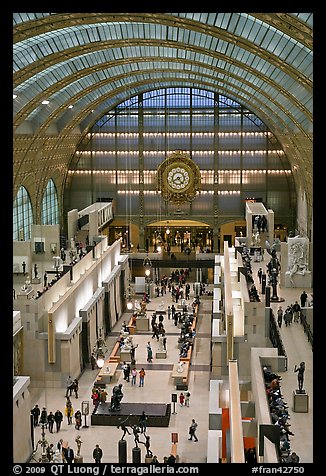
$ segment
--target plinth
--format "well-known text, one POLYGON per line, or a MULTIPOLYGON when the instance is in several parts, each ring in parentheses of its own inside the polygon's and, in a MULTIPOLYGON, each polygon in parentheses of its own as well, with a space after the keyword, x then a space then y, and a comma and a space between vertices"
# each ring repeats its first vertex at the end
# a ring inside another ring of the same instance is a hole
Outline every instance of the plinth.
POLYGON ((293 392, 293 410, 294 412, 303 413, 307 413, 309 410, 309 395, 304 391, 296 390, 294 391, 293 392))
POLYGON ((156 359, 166 359, 167 357, 167 351, 163 351, 165 350, 161 351, 157 351, 156 354, 156 359))
POLYGON ((139 447, 134 447, 132 450, 132 463, 137 463, 135 464, 141 463, 141 451, 139 447))
POLYGON ((81 464, 83 463, 83 456, 79 455, 75 455, 74 459, 74 463, 81 464))
POLYGON ((120 361, 123 362, 131 362, 132 358, 131 360, 131 355, 130 351, 122 350, 120 352, 120 361))
POLYGON ((136 322, 136 327, 137 331, 148 331, 149 329, 149 318, 145 317, 137 317, 136 322))
POLYGON ((119 440, 118 445, 118 459, 119 463, 127 463, 127 444, 126 440, 119 440))

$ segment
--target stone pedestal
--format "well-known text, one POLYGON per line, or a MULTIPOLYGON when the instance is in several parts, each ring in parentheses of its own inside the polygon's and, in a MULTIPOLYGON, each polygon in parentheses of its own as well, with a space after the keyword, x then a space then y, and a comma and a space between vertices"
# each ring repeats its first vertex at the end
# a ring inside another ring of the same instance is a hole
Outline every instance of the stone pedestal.
POLYGON ((167 351, 163 351, 165 350, 161 351, 157 351, 156 354, 156 359, 166 359, 167 357, 167 351))
POLYGON ((83 463, 83 456, 79 455, 80 456, 75 455, 74 459, 74 463, 81 464, 83 463))
POLYGON ((145 456, 145 463, 152 463, 153 459, 153 457, 149 457, 145 456))
POLYGON ((308 413, 309 409, 309 396, 306 392, 302 393, 298 390, 294 390, 296 391, 293 391, 293 410, 294 412, 303 413, 308 413))
POLYGON ((127 444, 126 440, 119 440, 118 445, 118 453, 119 463, 127 463, 127 444))
POLYGON ((149 331, 149 318, 145 317, 137 317, 136 322, 136 327, 137 331, 149 331))
POLYGON ((132 463, 136 464, 141 463, 141 449, 138 447, 134 447, 132 450, 132 463))
POLYGON ((131 362, 131 355, 130 351, 121 350, 120 353, 120 361, 123 362, 131 362))
POLYGON ((39 278, 34 278, 31 280, 32 284, 40 284, 41 283, 41 279, 39 278))
POLYGON ((307 271, 304 275, 297 274, 297 273, 292 276, 292 278, 293 284, 291 281, 290 273, 288 270, 285 274, 285 287, 290 288, 292 287, 297 288, 311 288, 312 286, 312 275, 311 271, 307 271))

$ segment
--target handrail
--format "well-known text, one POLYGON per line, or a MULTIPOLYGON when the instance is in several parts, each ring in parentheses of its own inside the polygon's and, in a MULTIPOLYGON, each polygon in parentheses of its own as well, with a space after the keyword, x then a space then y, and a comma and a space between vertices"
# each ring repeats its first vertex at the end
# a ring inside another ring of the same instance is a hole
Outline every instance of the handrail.
POLYGON ((310 342, 310 343, 313 349, 313 334, 310 327, 309 323, 308 323, 305 315, 301 313, 301 321, 304 331, 305 334, 307 334, 308 342, 310 342))
POLYGON ((285 357, 285 370, 289 369, 288 368, 288 359, 282 339, 278 328, 273 310, 270 307, 270 322, 269 331, 270 329, 269 336, 274 348, 275 346, 278 350, 278 355, 281 355, 285 357))

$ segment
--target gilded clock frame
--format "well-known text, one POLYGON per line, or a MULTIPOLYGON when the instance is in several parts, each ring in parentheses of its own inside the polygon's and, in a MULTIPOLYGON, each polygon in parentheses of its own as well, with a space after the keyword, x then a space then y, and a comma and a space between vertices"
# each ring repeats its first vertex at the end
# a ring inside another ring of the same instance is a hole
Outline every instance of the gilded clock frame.
POLYGON ((192 201, 195 199, 196 195, 201 189, 201 179, 199 167, 194 163, 188 154, 180 151, 176 151, 167 157, 158 168, 157 173, 157 187, 161 194, 164 200, 173 202, 174 203, 183 203, 192 201), (178 167, 183 168, 188 172, 189 178, 189 182, 185 188, 177 189, 171 187, 168 182, 168 175, 171 170, 178 167))

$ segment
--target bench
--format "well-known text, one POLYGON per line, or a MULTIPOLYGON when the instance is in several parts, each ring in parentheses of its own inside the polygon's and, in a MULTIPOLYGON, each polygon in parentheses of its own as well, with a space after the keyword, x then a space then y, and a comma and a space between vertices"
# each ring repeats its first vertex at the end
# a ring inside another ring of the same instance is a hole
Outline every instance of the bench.
POLYGON ((130 335, 134 335, 136 331, 136 327, 133 323, 133 317, 131 317, 128 325, 127 326, 128 330, 130 335))
POLYGON ((108 359, 108 362, 111 363, 115 362, 119 363, 120 361, 120 355, 117 355, 118 352, 120 348, 120 344, 119 340, 118 340, 115 345, 108 359))

